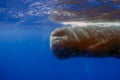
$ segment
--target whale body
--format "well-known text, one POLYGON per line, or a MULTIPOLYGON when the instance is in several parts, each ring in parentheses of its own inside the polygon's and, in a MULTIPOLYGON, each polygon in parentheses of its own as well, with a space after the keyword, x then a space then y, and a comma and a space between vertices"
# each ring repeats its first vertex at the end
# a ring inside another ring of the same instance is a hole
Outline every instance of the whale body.
POLYGON ((57 58, 62 59, 73 57, 103 57, 113 57, 120 58, 120 23, 119 25, 120 19, 120 1, 118 0, 104 0, 106 1, 100 0, 54 0, 55 7, 53 11, 51 12, 51 16, 53 20, 67 24, 69 23, 74 25, 67 27, 58 28, 51 33, 50 40, 50 47, 53 52, 53 53, 57 58), (108 21, 110 23, 109 27, 107 26, 101 26, 90 24, 92 25, 88 25, 90 21, 90 23, 95 23, 104 22, 105 25, 108 21), (117 26, 113 23, 118 22, 118 24, 117 26), (81 22, 86 22, 85 24, 81 24, 81 22))
POLYGON ((113 57, 120 58, 120 27, 104 27, 92 26, 89 26, 85 27, 66 27, 58 28, 51 33, 50 40, 50 45, 51 49, 56 57, 60 59, 63 59, 73 57, 113 57))

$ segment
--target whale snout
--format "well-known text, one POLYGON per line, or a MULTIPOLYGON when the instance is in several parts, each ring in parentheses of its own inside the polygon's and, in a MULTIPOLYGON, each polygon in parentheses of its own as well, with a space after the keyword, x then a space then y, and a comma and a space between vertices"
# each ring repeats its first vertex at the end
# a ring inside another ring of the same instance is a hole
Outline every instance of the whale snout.
POLYGON ((50 47, 56 57, 60 59, 69 58, 71 55, 73 51, 74 50, 69 48, 72 48, 73 43, 70 43, 73 41, 73 37, 68 29, 69 28, 64 27, 63 28, 59 28, 55 30, 51 33, 50 40, 50 47))

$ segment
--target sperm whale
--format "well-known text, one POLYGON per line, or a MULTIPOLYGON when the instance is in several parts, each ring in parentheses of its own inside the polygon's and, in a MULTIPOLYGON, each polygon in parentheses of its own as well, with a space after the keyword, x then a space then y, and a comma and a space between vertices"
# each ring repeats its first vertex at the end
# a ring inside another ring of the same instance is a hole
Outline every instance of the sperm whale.
POLYGON ((53 31, 52 32, 50 36, 50 47, 53 52, 54 56, 55 56, 59 59, 64 59, 72 57, 98 57, 102 58, 107 57, 111 57, 120 58, 120 23, 119 25, 120 19, 120 7, 117 6, 120 5, 120 1, 116 0, 108 0, 104 1, 98 0, 63 0, 56 2, 56 7, 51 14, 52 14, 51 17, 56 21, 60 22, 64 24, 71 24, 68 26, 58 28, 53 31), (92 5, 93 3, 94 5, 94 6, 92 5), (85 2, 87 1, 88 3, 85 2))

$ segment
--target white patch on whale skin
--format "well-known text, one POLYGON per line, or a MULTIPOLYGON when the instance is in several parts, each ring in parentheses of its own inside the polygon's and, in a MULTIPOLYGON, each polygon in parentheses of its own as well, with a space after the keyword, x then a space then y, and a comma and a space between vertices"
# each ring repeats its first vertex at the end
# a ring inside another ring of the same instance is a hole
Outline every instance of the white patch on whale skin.
POLYGON ((117 22, 89 22, 85 21, 87 22, 77 21, 72 21, 68 22, 62 22, 63 25, 73 26, 82 27, 93 26, 106 27, 115 26, 113 27, 117 26, 120 26, 120 22, 119 21, 117 22))

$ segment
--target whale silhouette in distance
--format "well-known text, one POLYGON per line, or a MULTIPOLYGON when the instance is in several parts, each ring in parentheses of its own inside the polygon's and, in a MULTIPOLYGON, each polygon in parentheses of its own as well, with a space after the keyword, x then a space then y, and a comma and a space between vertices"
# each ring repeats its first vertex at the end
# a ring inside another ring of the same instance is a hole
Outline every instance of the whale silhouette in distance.
MULTIPOLYGON (((106 26, 91 25, 87 25, 80 27, 81 26, 77 26, 61 27, 56 29, 51 33, 50 38, 50 47, 53 52, 54 56, 55 56, 59 59, 64 59, 72 57, 97 57, 95 58, 111 57, 120 58, 120 24, 116 25, 118 26, 112 25, 108 27, 106 26)), ((120 18, 120 7, 115 7, 120 4, 120 1, 116 0, 106 0, 106 2, 99 0, 62 0, 57 2, 55 4, 56 7, 52 13, 51 17, 56 21, 61 22, 83 21, 90 21, 91 23, 94 22, 110 22, 111 24, 114 22, 119 22, 120 18), (96 4, 92 1, 95 1, 99 3, 98 5, 93 6, 86 3, 85 3, 86 1, 90 4, 96 4), (67 8, 66 7, 70 5, 77 5, 76 9, 74 11, 71 6, 67 8), (79 7, 81 8, 78 9, 78 6, 79 7)))

